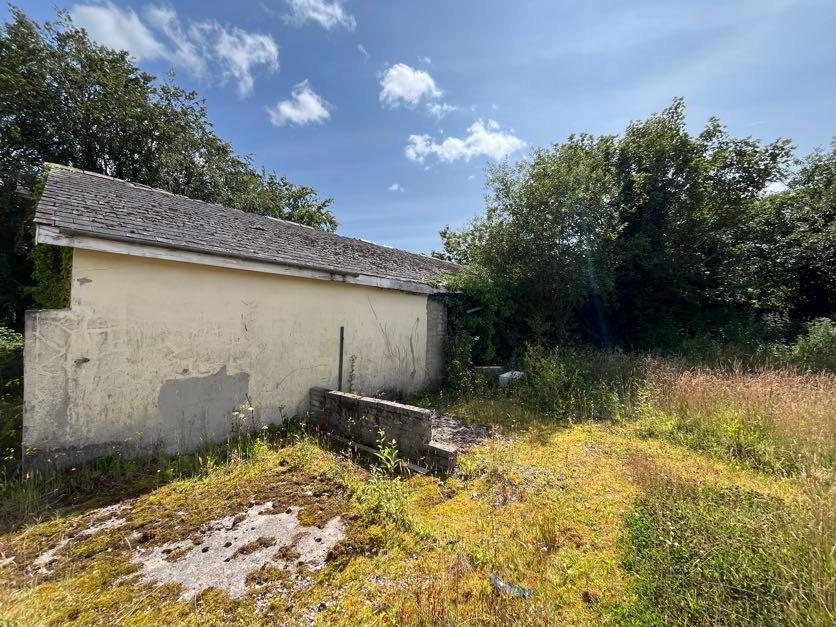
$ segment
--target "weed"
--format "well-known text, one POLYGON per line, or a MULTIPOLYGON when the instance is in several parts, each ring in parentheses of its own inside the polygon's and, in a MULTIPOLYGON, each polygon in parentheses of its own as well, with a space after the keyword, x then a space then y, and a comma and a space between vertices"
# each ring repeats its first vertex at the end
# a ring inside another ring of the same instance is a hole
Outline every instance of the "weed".
POLYGON ((373 472, 369 479, 354 486, 352 501, 357 507, 362 518, 369 524, 388 524, 400 529, 409 530, 415 528, 415 522, 410 509, 409 494, 400 477, 388 477, 379 472, 373 472))
POLYGON ((379 430, 377 440, 377 450, 374 454, 377 461, 376 469, 386 475, 392 476, 408 470, 408 464, 400 458, 396 440, 386 441, 384 430, 379 430))

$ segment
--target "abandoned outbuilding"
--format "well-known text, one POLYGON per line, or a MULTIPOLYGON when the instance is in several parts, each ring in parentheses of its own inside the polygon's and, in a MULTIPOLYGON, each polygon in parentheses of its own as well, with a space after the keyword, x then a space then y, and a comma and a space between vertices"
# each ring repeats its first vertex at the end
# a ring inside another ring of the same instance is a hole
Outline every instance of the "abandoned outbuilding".
POLYGON ((267 425, 307 412, 310 387, 338 388, 340 369, 340 329, 344 330, 343 386, 365 393, 393 389, 408 393, 439 385, 443 374, 446 313, 438 281, 457 265, 425 256, 192 199, 102 175, 52 165, 35 216, 37 242, 73 248, 69 309, 29 311, 26 318, 23 444, 31 458, 48 457, 64 464, 111 453, 136 454, 159 448, 169 453, 190 451, 205 443, 222 441, 230 431, 236 406, 252 406, 255 421, 267 425))

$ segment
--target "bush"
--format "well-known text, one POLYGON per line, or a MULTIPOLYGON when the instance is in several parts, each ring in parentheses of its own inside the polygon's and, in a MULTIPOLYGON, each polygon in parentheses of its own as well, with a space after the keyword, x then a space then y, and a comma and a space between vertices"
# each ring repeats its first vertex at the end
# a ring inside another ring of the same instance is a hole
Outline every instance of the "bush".
POLYGON ((23 335, 0 325, 0 393, 6 389, 8 385, 22 377, 22 361, 23 335))
POLYGON ((819 318, 808 324, 806 333, 798 338, 792 348, 792 359, 803 368, 814 371, 831 371, 836 372, 836 322, 828 318, 819 318))
POLYGON ((531 346, 524 357, 523 366, 526 376, 513 392, 520 402, 533 408, 545 411, 558 417, 581 420, 586 419, 599 420, 623 418, 625 409, 631 405, 644 377, 644 364, 641 358, 616 350, 608 351, 568 348, 558 348, 550 351, 531 346))
POLYGON ((20 449, 22 406, 22 360, 23 336, 5 327, 0 326, 0 472, 7 470, 18 460, 20 449))

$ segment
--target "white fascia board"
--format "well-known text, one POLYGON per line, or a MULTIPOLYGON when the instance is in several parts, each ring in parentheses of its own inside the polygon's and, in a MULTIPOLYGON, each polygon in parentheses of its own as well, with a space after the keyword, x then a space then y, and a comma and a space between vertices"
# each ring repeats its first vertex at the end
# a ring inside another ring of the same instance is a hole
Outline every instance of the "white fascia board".
POLYGON ((442 288, 435 288, 425 284, 370 275, 334 272, 311 268, 223 256, 133 242, 112 240, 85 235, 62 233, 59 227, 36 225, 36 242, 41 243, 104 252, 203 265, 312 279, 347 283, 419 294, 433 294, 447 292, 442 288))

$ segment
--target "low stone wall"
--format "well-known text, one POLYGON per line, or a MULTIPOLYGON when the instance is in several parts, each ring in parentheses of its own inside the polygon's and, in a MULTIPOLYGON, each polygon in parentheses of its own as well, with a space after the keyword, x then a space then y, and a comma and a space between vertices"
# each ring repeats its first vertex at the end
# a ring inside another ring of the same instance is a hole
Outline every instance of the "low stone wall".
POLYGON ((310 390, 310 414, 318 426, 324 430, 368 447, 376 447, 381 433, 386 442, 394 440, 401 456, 416 463, 445 471, 452 470, 456 462, 456 448, 432 441, 432 419, 433 413, 429 410, 399 403, 316 387, 310 390))

